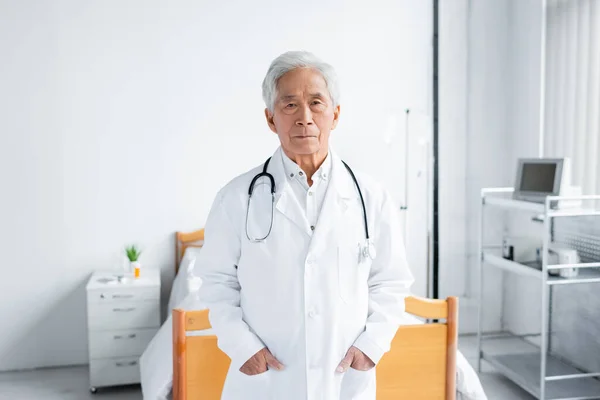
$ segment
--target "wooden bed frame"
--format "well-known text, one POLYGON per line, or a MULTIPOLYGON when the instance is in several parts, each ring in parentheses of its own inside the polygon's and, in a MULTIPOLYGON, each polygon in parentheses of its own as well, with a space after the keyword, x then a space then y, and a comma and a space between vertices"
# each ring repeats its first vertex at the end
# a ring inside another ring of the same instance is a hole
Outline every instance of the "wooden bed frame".
MULTIPOLYGON (((458 298, 450 297, 445 300, 433 300, 414 297, 408 297, 405 302, 407 313, 427 319, 437 320, 444 319, 446 322, 404 326, 400 327, 392 343, 390 352, 386 353, 377 367, 377 400, 407 399, 416 400, 456 400, 456 361, 458 322, 458 298)), ((189 334, 210 328, 208 310, 190 311, 175 309, 173 313, 173 400, 219 400, 230 361, 228 357, 218 349, 216 336, 193 336, 189 334)))
POLYGON ((204 228, 196 231, 187 233, 181 232, 176 232, 175 261, 175 275, 177 275, 181 261, 185 252, 188 247, 202 247, 204 239, 204 228))

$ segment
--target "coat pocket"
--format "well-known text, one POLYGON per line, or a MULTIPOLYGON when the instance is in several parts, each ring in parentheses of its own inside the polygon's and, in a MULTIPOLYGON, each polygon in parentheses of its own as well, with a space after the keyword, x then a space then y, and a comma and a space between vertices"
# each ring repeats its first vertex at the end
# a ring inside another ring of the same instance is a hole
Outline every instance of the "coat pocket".
POLYGON ((269 399, 269 391, 271 374, 274 373, 270 370, 256 375, 247 375, 238 370, 230 370, 226 380, 221 399, 226 400, 251 399, 269 399))
POLYGON ((375 370, 373 369, 366 371, 359 371, 350 367, 344 374, 342 381, 340 396, 340 399, 349 400, 362 399, 364 394, 371 388, 375 370))
POLYGON ((338 278, 339 294, 344 303, 350 304, 354 304, 366 298, 368 294, 368 279, 370 267, 370 261, 360 257, 360 243, 353 245, 344 245, 338 246, 338 278))

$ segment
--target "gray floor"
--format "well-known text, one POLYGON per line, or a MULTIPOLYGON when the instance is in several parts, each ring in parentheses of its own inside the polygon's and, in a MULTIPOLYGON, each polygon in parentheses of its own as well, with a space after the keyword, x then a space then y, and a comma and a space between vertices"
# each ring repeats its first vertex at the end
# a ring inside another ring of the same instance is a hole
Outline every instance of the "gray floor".
MULTIPOLYGON (((482 367, 483 371, 480 375, 480 380, 489 400, 533 400, 535 398, 525 391, 500 374, 494 371, 492 367, 484 363, 482 367)), ((477 341, 476 336, 461 336, 459 339, 459 348, 463 354, 475 369, 477 365, 477 341)))
MULTIPOLYGON (((88 371, 87 367, 72 367, 70 368, 44 369, 32 371, 4 373, 0 373, 0 399, 5 400, 86 400, 90 399, 103 400, 141 400, 142 398, 139 386, 133 386, 101 390, 93 396, 89 391, 88 371)), ((485 368, 481 376, 482 384, 490 400, 530 400, 535 399, 513 384, 502 376, 494 372, 491 368, 485 368)), ((459 347, 467 359, 474 365, 476 360, 476 340, 474 336, 460 337, 459 347)))
POLYGON ((51 368, 20 372, 0 373, 0 399, 5 400, 84 400, 90 399, 103 400, 142 400, 141 390, 138 385, 100 390, 95 394, 90 394, 89 387, 88 369, 86 365, 81 367, 51 368))

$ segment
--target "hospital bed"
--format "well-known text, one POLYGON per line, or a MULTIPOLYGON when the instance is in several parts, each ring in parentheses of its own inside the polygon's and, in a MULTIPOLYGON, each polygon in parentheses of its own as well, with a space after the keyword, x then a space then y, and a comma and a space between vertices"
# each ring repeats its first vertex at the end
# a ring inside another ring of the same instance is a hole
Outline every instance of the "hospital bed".
MULTIPOLYGON (((431 300, 408 296, 406 300, 406 309, 408 313, 426 319, 444 319, 444 322, 401 326, 392 343, 391 350, 385 354, 377 367, 377 400, 411 399, 416 400, 456 400, 456 367, 458 300, 454 296, 444 300, 431 300)), ((190 311, 175 309, 173 313, 173 372, 173 400, 201 399, 206 400, 219 400, 230 362, 228 357, 218 349, 216 336, 194 336, 195 332, 210 329, 208 310, 190 311)))
MULTIPOLYGON (((173 357, 174 345, 173 327, 174 315, 181 322, 181 313, 192 312, 204 309, 204 305, 198 299, 197 292, 202 282, 193 272, 195 259, 200 251, 204 238, 204 229, 188 233, 180 232, 176 233, 175 256, 176 260, 176 274, 169 300, 169 316, 149 345, 140 359, 142 388, 145 400, 170 400, 173 386, 174 362, 178 359, 173 357), (171 309, 181 309, 172 315, 171 309)), ((458 400, 487 400, 476 373, 459 351, 456 351, 456 391, 458 400)), ((431 351, 414 347, 402 346, 401 335, 414 335, 415 340, 421 337, 421 332, 430 332, 433 338, 435 330, 448 328, 434 328, 439 325, 423 325, 423 320, 412 315, 407 315, 407 327, 397 336, 392 345, 395 350, 398 346, 399 352, 406 352, 415 360, 422 357, 422 362, 426 362, 431 351), (421 331, 424 326, 428 327, 421 331)), ((417 301, 408 300, 407 309, 422 318, 429 318, 421 314, 437 308, 439 313, 431 318, 441 319, 439 302, 413 298, 417 301)), ((428 389, 432 374, 437 375, 453 371, 444 364, 443 368, 427 374, 413 377, 410 381, 421 381, 420 390, 428 389)), ((382 359, 378 367, 378 380, 386 381, 383 374, 388 370, 385 363, 392 363, 395 357, 382 359)), ((212 336, 212 329, 197 329, 188 331, 186 336, 212 336)), ((204 316, 193 320, 208 323, 204 316)), ((424 399, 432 399, 445 397, 420 397, 424 399)), ((378 392, 384 393, 378 383, 378 392)), ((202 357, 196 357, 201 363, 202 357)), ((188 395, 188 399, 196 398, 188 395)), ((189 347, 186 354, 190 354, 189 347)))

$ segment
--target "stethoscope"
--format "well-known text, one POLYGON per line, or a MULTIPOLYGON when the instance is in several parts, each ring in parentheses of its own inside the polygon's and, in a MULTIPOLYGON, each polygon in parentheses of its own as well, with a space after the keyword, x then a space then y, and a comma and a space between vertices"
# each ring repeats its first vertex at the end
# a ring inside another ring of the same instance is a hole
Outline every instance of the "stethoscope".
MULTIPOLYGON (((256 243, 260 242, 264 242, 271 232, 273 224, 274 216, 275 188, 275 181, 273 176, 267 170, 271 158, 268 158, 264 164, 263 171, 254 176, 249 186, 248 193, 248 206, 246 212, 246 235, 249 241, 256 243), (248 231, 248 218, 251 200, 255 184, 260 177, 265 177, 269 179, 272 205, 271 210, 271 219, 268 231, 264 237, 258 238, 252 238, 248 231)), ((342 162, 352 178, 359 194, 362 206, 365 236, 366 239, 364 244, 361 249, 361 255, 364 259, 369 258, 374 261, 376 254, 376 248, 369 234, 367 214, 363 194, 356 178, 351 168, 343 161, 342 162)))

